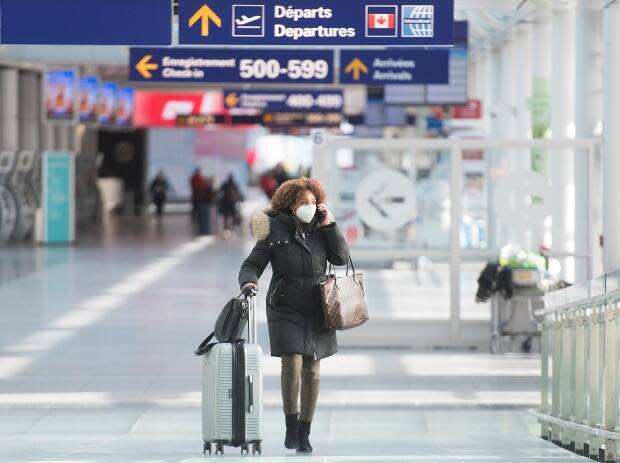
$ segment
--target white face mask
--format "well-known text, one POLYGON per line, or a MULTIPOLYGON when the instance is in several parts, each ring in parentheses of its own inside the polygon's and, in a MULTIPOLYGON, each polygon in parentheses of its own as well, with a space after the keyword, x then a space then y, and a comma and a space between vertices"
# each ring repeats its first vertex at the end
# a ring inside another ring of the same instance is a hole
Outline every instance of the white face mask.
POLYGON ((299 220, 305 223, 310 223, 315 215, 316 213, 316 205, 305 205, 298 208, 295 213, 299 220))

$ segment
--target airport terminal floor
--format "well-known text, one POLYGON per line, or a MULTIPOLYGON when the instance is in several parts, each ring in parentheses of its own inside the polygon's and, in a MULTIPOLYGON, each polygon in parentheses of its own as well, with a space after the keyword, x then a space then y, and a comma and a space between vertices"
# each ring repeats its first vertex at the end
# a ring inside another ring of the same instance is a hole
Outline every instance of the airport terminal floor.
MULTIPOLYGON (((0 295, 4 319, 0 329, 0 462, 140 463, 209 461, 202 454, 201 417, 201 360, 192 354, 197 344, 209 333, 225 299, 237 293, 236 277, 239 265, 253 243, 243 232, 230 238, 194 237, 187 215, 168 215, 161 219, 108 217, 99 233, 82 237, 76 247, 12 247, 3 249, 0 264, 0 295)), ((315 452, 310 456, 299 456, 283 447, 284 423, 279 386, 279 359, 269 357, 263 300, 269 268, 261 281, 259 312, 259 340, 265 350, 264 436, 262 456, 241 456, 238 449, 226 447, 224 456, 210 457, 227 461, 310 462, 433 462, 452 461, 561 462, 578 460, 576 456, 539 438, 541 428, 529 411, 540 405, 540 356, 512 354, 493 356, 485 352, 427 351, 373 347, 342 347, 337 355, 324 361, 318 409, 311 436, 315 452)), ((383 304, 373 303, 371 313, 380 317, 383 304)))

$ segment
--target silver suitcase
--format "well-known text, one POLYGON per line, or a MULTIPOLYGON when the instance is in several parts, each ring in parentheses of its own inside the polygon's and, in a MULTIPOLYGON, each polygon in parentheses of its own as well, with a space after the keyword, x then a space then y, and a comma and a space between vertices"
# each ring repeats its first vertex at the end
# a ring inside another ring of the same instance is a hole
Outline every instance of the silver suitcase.
POLYGON ((247 297, 249 306, 247 332, 247 341, 215 344, 203 357, 202 398, 202 423, 204 447, 202 452, 211 454, 213 445, 215 445, 216 454, 224 454, 224 446, 241 447, 241 453, 249 453, 251 446, 253 454, 261 453, 261 444, 263 433, 263 399, 262 349, 256 342, 257 323, 256 318, 256 297, 247 297))

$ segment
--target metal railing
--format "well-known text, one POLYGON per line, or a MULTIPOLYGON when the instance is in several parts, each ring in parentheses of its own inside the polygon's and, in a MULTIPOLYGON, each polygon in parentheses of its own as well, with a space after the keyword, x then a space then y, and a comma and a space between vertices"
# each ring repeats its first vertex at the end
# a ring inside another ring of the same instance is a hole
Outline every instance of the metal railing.
POLYGON ((620 459, 619 445, 620 435, 619 409, 620 379, 618 375, 618 362, 620 358, 620 272, 601 277, 584 284, 551 293, 545 297, 545 309, 539 312, 543 319, 541 324, 542 348, 541 409, 535 413, 541 425, 541 437, 576 453, 599 461, 616 462, 620 459))

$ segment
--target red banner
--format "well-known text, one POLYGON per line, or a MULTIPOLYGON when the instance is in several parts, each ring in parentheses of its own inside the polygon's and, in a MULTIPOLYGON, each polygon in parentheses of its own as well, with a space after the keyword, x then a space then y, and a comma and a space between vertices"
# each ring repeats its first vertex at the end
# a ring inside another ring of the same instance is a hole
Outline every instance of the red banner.
POLYGON ((470 99, 465 106, 457 106, 453 108, 452 115, 453 119, 482 119, 482 105, 480 100, 476 99, 470 99))
POLYGON ((180 93, 149 91, 136 91, 135 100, 134 127, 176 127, 177 116, 182 115, 198 114, 211 115, 221 114, 225 112, 222 92, 215 91, 203 93, 180 93))

